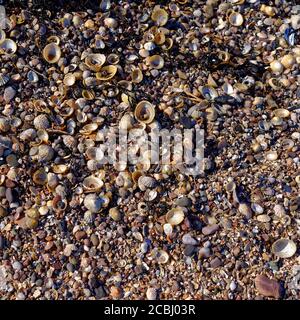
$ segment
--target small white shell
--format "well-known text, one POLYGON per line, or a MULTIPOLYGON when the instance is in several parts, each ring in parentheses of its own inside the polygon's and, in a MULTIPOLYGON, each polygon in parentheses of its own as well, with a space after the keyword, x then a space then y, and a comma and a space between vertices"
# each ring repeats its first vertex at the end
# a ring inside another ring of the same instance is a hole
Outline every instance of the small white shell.
POLYGON ((178 225, 183 221, 185 216, 184 212, 182 208, 178 207, 179 208, 174 208, 168 211, 166 215, 166 220, 169 224, 174 225, 172 226, 178 225))
POLYGON ((165 234, 168 236, 170 236, 172 234, 173 230, 173 228, 171 224, 169 223, 167 223, 163 225, 163 229, 165 234))
POLYGON ((87 193, 88 192, 95 192, 99 191, 102 187, 104 183, 100 178, 93 176, 89 176, 85 178, 83 182, 83 186, 87 193))
POLYGON ((282 258, 289 258, 293 256, 296 253, 297 249, 296 245, 292 240, 283 238, 274 242, 272 246, 272 251, 277 257, 282 258))

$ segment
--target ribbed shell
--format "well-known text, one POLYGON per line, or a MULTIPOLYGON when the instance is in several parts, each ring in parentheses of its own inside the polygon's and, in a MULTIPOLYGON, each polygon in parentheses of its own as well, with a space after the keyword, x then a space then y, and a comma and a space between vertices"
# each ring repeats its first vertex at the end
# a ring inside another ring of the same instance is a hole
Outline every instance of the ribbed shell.
POLYGON ((54 156, 54 152, 53 148, 47 145, 40 145, 38 148, 38 160, 46 162, 52 160, 53 156, 54 156))
POLYGON ((34 119, 33 123, 36 129, 48 129, 50 127, 50 123, 47 116, 45 114, 41 114, 39 115, 34 119))
POLYGON ((156 186, 156 180, 154 178, 147 176, 141 176, 138 180, 138 185, 141 190, 144 191, 149 188, 155 188, 156 186))

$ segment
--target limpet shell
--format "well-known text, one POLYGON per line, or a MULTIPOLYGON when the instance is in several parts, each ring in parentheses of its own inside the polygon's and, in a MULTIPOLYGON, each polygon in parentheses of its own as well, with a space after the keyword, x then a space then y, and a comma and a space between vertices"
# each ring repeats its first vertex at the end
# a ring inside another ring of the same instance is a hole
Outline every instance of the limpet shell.
POLYGON ((96 77, 98 80, 105 81, 112 79, 116 74, 118 69, 117 68, 115 65, 110 65, 103 67, 100 71, 96 73, 96 77))
POLYGON ((166 221, 173 226, 179 225, 184 219, 185 215, 183 209, 180 207, 176 207, 178 208, 174 208, 168 211, 166 215, 166 221))
POLYGON ((6 39, 1 42, 0 45, 0 54, 14 54, 17 50, 17 46, 15 42, 11 39, 6 38, 6 39))
POLYGON ((45 47, 43 50, 43 56, 45 60, 49 63, 57 63, 61 56, 61 50, 59 46, 56 43, 52 42, 45 46, 45 47))
POLYGON ((151 123, 154 120, 155 116, 155 109, 153 105, 149 102, 145 100, 143 100, 138 103, 135 109, 135 110, 134 114, 136 119, 140 122, 147 124, 151 123))
POLYGON ((158 69, 162 69, 164 66, 164 59, 159 55, 153 55, 146 58, 146 63, 151 67, 149 68, 158 69))
POLYGON ((96 192, 100 190, 103 187, 104 183, 100 178, 93 176, 87 176, 83 181, 83 187, 86 192, 96 192))
POLYGON ((234 26, 241 26, 243 24, 244 20, 243 16, 240 13, 236 12, 232 11, 228 18, 229 23, 234 26))
POLYGON ((151 15, 151 19, 159 26, 162 26, 166 24, 168 20, 168 12, 167 14, 166 10, 162 9, 158 6, 155 6, 151 15))
POLYGON ((43 144, 38 147, 37 161, 38 160, 40 162, 47 162, 51 160, 54 156, 54 152, 53 148, 49 145, 45 144, 43 144))
POLYGON ((102 67, 106 60, 106 56, 103 54, 89 54, 85 59, 85 63, 89 69, 96 72, 100 71, 101 67, 102 67))
POLYGON ((292 240, 284 238, 283 238, 274 242, 272 246, 272 251, 277 257, 282 258, 289 258, 293 256, 296 253, 297 249, 296 245, 292 240))

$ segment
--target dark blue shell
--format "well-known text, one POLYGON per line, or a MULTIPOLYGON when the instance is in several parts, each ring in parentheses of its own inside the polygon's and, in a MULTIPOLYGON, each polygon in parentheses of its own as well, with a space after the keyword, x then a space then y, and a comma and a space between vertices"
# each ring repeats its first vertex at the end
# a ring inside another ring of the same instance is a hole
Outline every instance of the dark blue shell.
POLYGON ((288 43, 288 44, 292 46, 295 45, 295 30, 292 28, 287 28, 284 33, 284 38, 288 43))

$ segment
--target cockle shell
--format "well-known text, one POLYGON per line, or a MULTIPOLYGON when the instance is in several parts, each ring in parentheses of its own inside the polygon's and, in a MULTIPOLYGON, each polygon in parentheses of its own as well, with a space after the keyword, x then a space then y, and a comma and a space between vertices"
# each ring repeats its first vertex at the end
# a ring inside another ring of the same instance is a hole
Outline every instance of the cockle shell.
POLYGON ((0 54, 14 54, 17 50, 17 46, 15 42, 11 39, 6 38, 6 39, 1 42, 0 45, 0 54))
POLYGON ((83 181, 83 187, 86 192, 95 192, 99 191, 103 187, 104 183, 100 178, 93 176, 87 176, 83 181))
POLYGON ((147 176, 140 176, 138 180, 138 185, 141 190, 144 191, 149 188, 151 189, 156 187, 157 184, 155 179, 151 177, 147 176))
POLYGON ((100 71, 101 67, 102 67, 106 60, 106 56, 103 54, 89 54, 85 59, 85 63, 89 69, 96 72, 100 71))
POLYGON ((118 69, 117 68, 115 65, 109 65, 104 67, 100 70, 100 71, 96 73, 96 78, 99 80, 103 81, 107 81, 113 78, 116 74, 118 69))
POLYGON ((162 69, 164 65, 164 59, 159 55, 153 55, 146 58, 146 63, 151 67, 149 68, 158 69, 162 69))
POLYGON ((43 56, 45 60, 49 63, 57 63, 61 56, 61 50, 59 46, 56 43, 52 42, 45 46, 45 47, 43 50, 43 56))
POLYGON ((152 122, 154 120, 155 116, 155 109, 153 105, 149 102, 145 100, 144 100, 140 102, 139 102, 136 107, 135 110, 135 118, 139 121, 143 123, 148 124, 152 122))

